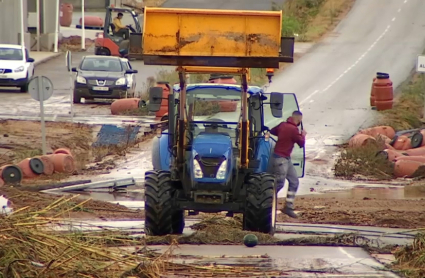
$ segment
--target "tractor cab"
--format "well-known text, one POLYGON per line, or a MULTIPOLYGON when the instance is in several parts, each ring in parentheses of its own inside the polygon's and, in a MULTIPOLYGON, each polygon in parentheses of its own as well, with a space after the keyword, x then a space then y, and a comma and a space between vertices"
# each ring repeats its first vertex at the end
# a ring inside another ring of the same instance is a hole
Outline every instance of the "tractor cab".
MULTIPOLYGON (((117 8, 109 5, 106 10, 103 33, 98 33, 95 42, 95 54, 98 55, 115 56, 126 57, 129 51, 132 38, 133 37, 141 38, 142 32, 138 14, 133 10, 125 8, 117 8), (127 27, 129 37, 126 38, 125 32, 117 30, 117 29, 113 22, 119 13, 124 14, 120 22, 127 27)), ((139 47, 140 49, 141 44, 140 42, 139 47)))

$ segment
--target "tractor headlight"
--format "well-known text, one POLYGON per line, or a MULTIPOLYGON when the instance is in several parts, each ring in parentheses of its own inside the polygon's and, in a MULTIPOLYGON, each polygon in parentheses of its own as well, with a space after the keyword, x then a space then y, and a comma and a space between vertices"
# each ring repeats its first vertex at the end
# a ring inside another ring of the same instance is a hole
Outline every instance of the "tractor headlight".
POLYGON ((119 78, 116 82, 115 85, 125 85, 126 84, 126 80, 123 76, 123 78, 119 78))
POLYGON ((226 178, 227 166, 227 160, 226 160, 222 162, 218 170, 216 175, 216 179, 224 179, 226 178))
POLYGON ((200 179, 198 178, 203 178, 203 173, 199 163, 195 158, 193 161, 193 166, 194 178, 200 179))

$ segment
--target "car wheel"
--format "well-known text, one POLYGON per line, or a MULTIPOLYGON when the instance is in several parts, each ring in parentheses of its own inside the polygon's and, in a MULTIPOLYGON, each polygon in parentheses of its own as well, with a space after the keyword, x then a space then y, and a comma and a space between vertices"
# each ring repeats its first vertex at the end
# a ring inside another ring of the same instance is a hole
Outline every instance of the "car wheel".
POLYGON ((28 83, 24 84, 26 85, 20 86, 20 92, 25 93, 29 92, 28 91, 28 83))
POLYGON ((74 104, 78 104, 81 103, 81 96, 75 91, 74 90, 73 97, 73 102, 74 104))

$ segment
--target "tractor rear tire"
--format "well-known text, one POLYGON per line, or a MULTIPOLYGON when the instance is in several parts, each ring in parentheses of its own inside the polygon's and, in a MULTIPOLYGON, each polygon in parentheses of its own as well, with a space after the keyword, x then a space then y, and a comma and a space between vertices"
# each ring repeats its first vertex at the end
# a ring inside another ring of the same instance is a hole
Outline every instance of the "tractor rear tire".
POLYGON ((184 220, 183 211, 176 210, 173 206, 173 199, 175 192, 175 188, 172 186, 170 176, 172 175, 167 171, 149 171, 145 173, 145 234, 151 236, 161 236, 171 234, 181 233, 184 227, 184 220))
POLYGON ((276 216, 277 200, 277 196, 274 184, 275 180, 273 175, 265 173, 260 173, 258 174, 251 174, 246 178, 245 184, 247 192, 245 213, 243 219, 243 226, 244 230, 266 233, 273 235, 275 231, 276 216))

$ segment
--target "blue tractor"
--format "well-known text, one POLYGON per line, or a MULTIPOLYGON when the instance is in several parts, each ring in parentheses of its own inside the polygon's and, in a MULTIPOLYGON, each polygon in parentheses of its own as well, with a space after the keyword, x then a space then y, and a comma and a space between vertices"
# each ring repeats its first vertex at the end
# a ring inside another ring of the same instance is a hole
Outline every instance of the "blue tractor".
MULTIPOLYGON (((289 117, 294 110, 299 110, 295 94, 283 93, 266 93, 260 87, 247 85, 247 71, 239 71, 242 81, 240 85, 202 83, 198 84, 185 84, 186 73, 200 73, 202 68, 179 67, 180 84, 174 85, 168 97, 168 129, 158 134, 153 143, 152 158, 153 170, 145 172, 145 231, 147 235, 157 236, 169 234, 181 234, 185 226, 185 210, 190 215, 195 215, 201 212, 213 213, 226 211, 228 216, 238 213, 243 213, 243 230, 273 234, 275 230, 277 201, 277 194, 275 190, 275 178, 271 170, 275 140, 263 127, 267 126, 272 127, 289 117), (221 102, 232 103, 233 109, 222 109, 221 102)), ((162 101, 162 88, 154 87, 150 89, 149 108, 152 112, 158 111, 162 101)), ((304 149, 296 146, 292 158, 300 177, 304 176, 304 149)), ((202 73, 206 73, 210 69, 206 68, 202 73)), ((229 70, 226 74, 236 72, 229 70)))

